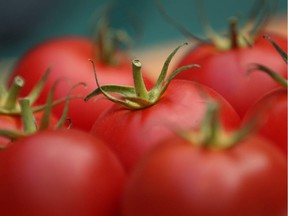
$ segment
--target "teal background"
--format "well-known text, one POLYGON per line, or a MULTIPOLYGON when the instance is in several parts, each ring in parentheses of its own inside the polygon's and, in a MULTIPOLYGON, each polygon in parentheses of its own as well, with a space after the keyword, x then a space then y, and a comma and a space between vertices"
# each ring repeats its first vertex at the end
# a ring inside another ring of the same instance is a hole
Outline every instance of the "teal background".
MULTIPOLYGON (((20 56, 32 46, 44 40, 54 37, 73 34, 80 35, 90 35, 102 8, 110 2, 103 0, 35 0, 0 0, 0 59, 20 56)), ((112 16, 112 26, 116 28, 123 28, 136 38, 137 43, 136 47, 140 48, 174 39, 184 38, 184 36, 180 33, 161 16, 155 5, 155 0, 116 0, 112 16), (137 24, 137 28, 131 26, 137 24)), ((235 15, 245 18, 254 1, 248 0, 205 0, 205 13, 210 21, 211 25, 218 30, 222 30, 226 28, 228 18, 235 15)), ((162 0, 168 13, 185 26, 192 32, 200 36, 203 32, 199 22, 195 1, 191 0, 162 0)), ((277 12, 287 14, 287 0, 279 0, 277 8, 277 12)), ((270 4, 275 1, 270 0, 270 4)))

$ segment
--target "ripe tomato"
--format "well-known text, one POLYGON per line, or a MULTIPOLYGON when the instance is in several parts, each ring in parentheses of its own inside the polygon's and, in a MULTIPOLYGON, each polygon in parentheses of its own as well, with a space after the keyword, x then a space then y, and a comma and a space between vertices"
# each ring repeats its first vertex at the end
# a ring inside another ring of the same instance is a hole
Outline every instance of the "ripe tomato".
POLYGON ((196 146, 192 143, 178 137, 173 136, 163 142, 147 153, 137 165, 129 178, 124 190, 123 203, 123 216, 157 216, 162 215, 169 216, 173 216, 177 215, 182 216, 222 216, 226 215, 241 216, 273 216, 281 216, 286 215, 287 201, 286 193, 287 189, 286 182, 287 167, 285 158, 281 152, 267 141, 260 137, 255 136, 247 138, 228 149, 211 149, 206 147, 196 146))
POLYGON ((268 93, 256 102, 247 112, 244 116, 243 121, 244 125, 247 121, 257 120, 259 121, 257 127, 259 135, 260 134, 264 137, 268 139, 281 149, 287 157, 287 109, 288 111, 287 104, 287 89, 280 88, 272 91, 268 93))
POLYGON ((118 156, 123 163, 128 172, 132 170, 135 164, 144 153, 164 137, 172 133, 175 128, 198 128, 206 110, 209 100, 217 100, 221 105, 221 122, 228 128, 233 128, 238 126, 240 119, 238 115, 229 103, 215 91, 207 87, 203 86, 191 81, 183 80, 173 80, 159 100, 154 105, 141 109, 134 110, 128 109, 117 104, 111 107, 97 119, 91 129, 91 133, 105 141, 118 156))
POLYGON ((125 180, 125 176, 123 168, 113 153, 101 142, 96 138, 82 131, 60 129, 58 130, 45 130, 24 138, 15 141, 11 147, 0 151, 0 209, 1 215, 9 216, 20 215, 31 216, 72 215, 70 216, 89 215, 114 216, 118 214, 119 200, 123 184, 125 180))
MULTIPOLYGON (((131 72, 131 61, 125 54, 118 52, 115 54, 119 61, 117 65, 110 65, 99 60, 99 51, 92 42, 85 37, 66 37, 51 39, 45 42, 41 43, 34 47, 21 57, 14 70, 11 76, 11 80, 17 75, 21 76, 27 81, 21 92, 22 95, 27 94, 48 68, 51 67, 51 73, 49 77, 38 102, 43 103, 55 80, 65 77, 72 84, 83 82, 87 83, 87 89, 78 88, 73 90, 72 94, 85 96, 96 86, 92 67, 88 59, 94 59, 97 71, 101 80, 101 84, 113 83, 129 85, 133 83, 131 72)), ((87 103, 80 99, 75 99, 70 102, 70 107, 68 115, 72 120, 72 127, 85 130, 89 130, 92 124, 100 113, 113 103, 104 99, 101 103, 96 103, 92 100, 87 103)), ((65 97, 71 85, 67 83, 64 83, 56 89, 54 96, 57 99, 65 97)), ((62 113, 63 106, 59 105, 53 109, 54 113, 59 117, 62 113)))
MULTIPOLYGON (((188 64, 192 62, 201 66, 201 70, 197 70, 191 69, 179 74, 176 78, 193 80, 211 87, 222 95, 229 101, 239 114, 242 117, 249 107, 257 101, 264 94, 277 87, 277 83, 262 73, 254 73, 248 76, 247 73, 247 64, 256 62, 267 66, 278 73, 285 78, 287 78, 287 66, 279 56, 271 44, 259 34, 259 38, 256 38, 252 47, 244 47, 234 48, 224 51, 219 51, 214 44, 201 44, 188 52, 179 62, 176 66, 177 67, 188 64)), ((281 36, 273 34, 270 34, 271 38, 282 48, 287 52, 287 39, 281 36)))

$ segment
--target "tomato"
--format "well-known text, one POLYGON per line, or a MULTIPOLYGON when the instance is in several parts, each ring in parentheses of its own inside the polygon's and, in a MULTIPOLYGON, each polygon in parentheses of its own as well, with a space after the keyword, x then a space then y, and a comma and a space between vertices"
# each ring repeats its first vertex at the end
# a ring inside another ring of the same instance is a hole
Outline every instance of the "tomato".
POLYGON ((95 122, 91 129, 91 133, 105 141, 118 156, 123 163, 128 172, 132 170, 135 164, 144 153, 164 137, 172 133, 173 130, 181 128, 198 128, 207 108, 207 103, 211 100, 219 101, 221 105, 221 120, 226 128, 233 128, 238 126, 240 119, 238 115, 228 102, 214 90, 191 81, 183 80, 173 80, 168 87, 163 95, 154 105, 141 109, 133 110, 125 108, 118 104, 114 105, 101 115, 95 122))
MULTIPOLYGON (((192 62, 201 66, 201 70, 196 70, 192 69, 185 71, 177 76, 176 78, 193 80, 211 87, 222 95, 229 101, 239 114, 242 117, 249 107, 253 104, 266 93, 277 87, 277 83, 276 83, 264 74, 256 72, 248 76, 247 73, 247 65, 256 62, 267 66, 278 73, 285 78, 287 78, 287 66, 279 56, 271 44, 259 34, 259 37, 255 39, 253 46, 233 48, 223 51, 218 50, 216 46, 213 43, 201 44, 189 51, 183 57, 175 67, 178 67, 192 62)), ((287 39, 281 36, 273 34, 269 34, 281 48, 287 51, 287 39)))
MULTIPOLYGON (((118 64, 112 65, 103 62, 99 60, 99 51, 96 46, 89 39, 81 37, 65 36, 67 37, 56 38, 43 42, 32 48, 25 54, 20 59, 16 65, 11 76, 11 79, 17 75, 21 76, 27 81, 21 92, 22 96, 28 93, 36 81, 39 80, 48 67, 51 67, 51 73, 41 94, 38 102, 43 103, 47 96, 49 90, 55 81, 60 78, 65 78, 71 83, 63 83, 55 90, 54 98, 57 99, 65 97, 72 84, 83 82, 87 83, 87 88, 78 88, 73 90, 72 95, 87 95, 96 86, 92 66, 88 59, 93 59, 102 84, 112 83, 123 84, 127 85, 133 83, 131 72, 131 62, 128 56, 119 51, 115 53, 118 60, 118 64)), ((92 124, 105 107, 109 107, 112 103, 106 100, 96 103, 92 100, 87 103, 81 99, 75 99, 70 102, 70 107, 68 115, 72 120, 72 127, 85 130, 89 130, 92 124)), ((54 114, 58 116, 62 115, 62 110, 63 106, 59 105, 53 109, 54 114)))
POLYGON ((287 188, 286 183, 287 167, 285 158, 281 152, 266 140, 258 136, 252 136, 247 138, 228 149, 214 149, 194 145, 194 144, 178 137, 177 135, 163 141, 144 156, 137 165, 132 173, 129 177, 124 191, 123 200, 123 216, 157 216, 162 215, 169 216, 173 216, 177 215, 182 216, 222 216, 226 215, 241 216, 273 216, 281 216, 286 215, 287 196, 286 195, 287 188))
POLYGON ((257 126, 258 133, 271 141, 283 151, 287 157, 287 109, 288 111, 287 104, 287 89, 282 88, 278 88, 268 93, 256 102, 247 112, 244 116, 243 120, 243 124, 244 124, 250 121, 258 121, 257 126))
POLYGON ((85 132, 71 129, 60 129, 58 130, 45 130, 15 141, 9 148, 0 151, 0 209, 1 215, 9 216, 20 215, 35 216, 44 215, 78 215, 89 215, 114 216, 118 214, 119 208, 119 201, 122 188, 126 178, 124 172, 123 168, 113 153, 98 139, 85 132))

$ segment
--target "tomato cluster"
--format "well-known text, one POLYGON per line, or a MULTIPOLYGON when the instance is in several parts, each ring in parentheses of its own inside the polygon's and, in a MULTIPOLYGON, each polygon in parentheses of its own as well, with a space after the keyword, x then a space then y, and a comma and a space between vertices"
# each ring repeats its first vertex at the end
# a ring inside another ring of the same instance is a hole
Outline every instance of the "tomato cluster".
POLYGON ((280 35, 258 32, 252 43, 246 46, 234 39, 228 47, 220 47, 211 42, 198 45, 182 57, 172 72, 168 68, 174 56, 186 43, 175 48, 167 58, 156 80, 150 80, 142 70, 141 62, 116 49, 106 53, 101 40, 95 43, 87 38, 67 37, 52 39, 39 44, 20 58, 10 76, 10 80, 0 90, 0 214, 4 216, 24 215, 35 216, 73 215, 78 216, 94 215, 105 216, 192 216, 221 216, 225 215, 242 216, 281 216, 287 213, 286 181, 287 169, 287 63, 286 38, 280 35), (86 88, 77 87, 85 84, 86 88))

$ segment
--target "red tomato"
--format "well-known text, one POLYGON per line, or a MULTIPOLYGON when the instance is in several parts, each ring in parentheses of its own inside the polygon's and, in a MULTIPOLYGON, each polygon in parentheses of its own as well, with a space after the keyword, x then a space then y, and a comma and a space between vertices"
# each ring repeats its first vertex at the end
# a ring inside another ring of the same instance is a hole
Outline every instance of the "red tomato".
MULTIPOLYGON (((0 115, 0 129, 11 130, 18 130, 20 129, 22 124, 21 123, 19 120, 19 118, 11 117, 13 116, 0 115)), ((5 147, 7 147, 10 142, 12 142, 8 138, 0 136, 0 148, 5 147)))
POLYGON ((259 122, 257 127, 259 135, 260 134, 271 141, 281 149, 287 157, 287 109, 288 111, 287 104, 287 89, 279 88, 268 93, 264 96, 258 101, 248 110, 243 119, 243 125, 249 121, 258 120, 259 122))
POLYGON ((114 216, 118 214, 119 208, 119 198, 125 178, 123 168, 113 153, 101 142, 96 138, 82 131, 61 129, 59 130, 46 130, 18 140, 10 148, 0 151, 0 209, 1 215, 10 216, 18 215, 25 216, 49 216, 53 215, 86 216, 98 215, 105 216, 114 216))
POLYGON ((286 193, 287 189, 286 182, 287 167, 285 158, 281 152, 267 141, 257 136, 253 136, 248 138, 232 147, 228 149, 211 149, 204 147, 197 147, 193 144, 177 137, 172 137, 161 144, 146 154, 136 167, 129 178, 124 191, 123 202, 123 216, 157 216, 161 215, 170 216, 222 216, 226 215, 241 216, 284 216, 286 212, 287 198, 286 193))
MULTIPOLYGON (((193 80, 209 86, 221 94, 229 101, 239 114, 242 117, 249 107, 253 104, 266 93, 278 86, 272 79, 265 74, 256 72, 247 76, 247 65, 256 62, 267 66, 278 73, 285 78, 287 78, 287 66, 279 56, 273 46, 265 39, 260 35, 255 41, 253 47, 238 48, 234 48, 224 51, 220 51, 212 44, 202 44, 191 50, 182 58, 176 66, 176 68, 191 63, 199 64, 201 66, 201 70, 190 69, 179 74, 176 78, 193 80)), ((274 41, 284 50, 287 51, 287 39, 278 35, 269 34, 274 41)))
MULTIPOLYGON (((17 75, 21 76, 25 79, 26 83, 21 93, 22 95, 26 95, 40 78, 42 77, 47 68, 51 66, 51 72, 38 102, 44 102, 49 91, 56 80, 63 77, 70 81, 70 84, 64 83, 56 89, 54 96, 55 100, 65 97, 72 84, 84 82, 88 85, 87 89, 78 88, 73 90, 72 94, 85 96, 94 89, 96 85, 92 66, 88 59, 93 59, 95 63, 99 78, 102 84, 113 83, 129 85, 133 83, 131 68, 131 60, 121 52, 115 54, 119 59, 119 64, 115 65, 110 65, 103 63, 97 58, 99 53, 91 41, 86 38, 76 37, 63 37, 61 38, 51 39, 38 45, 30 50, 24 55, 20 59, 12 73, 11 80, 17 75)), ((72 127, 89 130, 92 124, 100 113, 113 103, 107 100, 96 103, 92 100, 87 103, 80 99, 75 99, 70 102, 70 107, 68 115, 72 120, 72 127)), ((63 106, 56 106, 54 112, 57 116, 61 116, 63 106)))
POLYGON ((142 155, 164 137, 172 133, 173 129, 180 128, 198 128, 207 108, 208 101, 213 100, 219 101, 221 108, 221 120, 226 128, 235 128, 239 123, 239 116, 228 102, 215 91, 211 89, 193 82, 185 80, 173 80, 168 87, 160 99, 153 105, 144 109, 134 110, 126 109, 120 105, 116 104, 99 116, 92 127, 91 133, 105 141, 118 156, 123 163, 128 172, 132 170, 135 164, 142 155))

